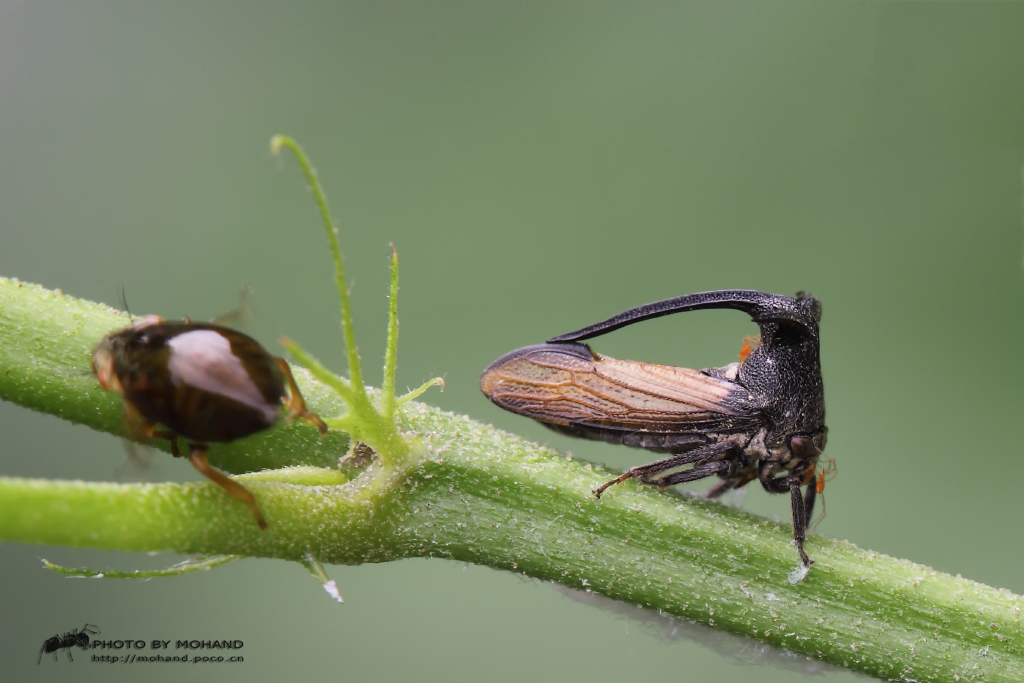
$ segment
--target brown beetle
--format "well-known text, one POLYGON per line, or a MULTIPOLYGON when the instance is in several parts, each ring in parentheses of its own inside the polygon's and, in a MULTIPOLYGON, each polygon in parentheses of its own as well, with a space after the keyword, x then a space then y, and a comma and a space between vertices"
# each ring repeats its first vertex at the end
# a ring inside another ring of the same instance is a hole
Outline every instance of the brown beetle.
POLYGON ((173 456, 181 457, 177 441, 180 436, 188 442, 190 461, 196 469, 249 507, 261 529, 268 527, 252 494, 244 487, 212 467, 207 460, 208 443, 233 441, 276 425, 286 409, 288 419, 299 418, 309 421, 325 435, 327 427, 317 415, 308 411, 287 362, 270 354, 252 337, 219 325, 185 321, 168 322, 158 316, 145 316, 124 329, 113 333, 99 343, 92 357, 92 370, 102 387, 119 393, 125 400, 125 418, 130 436, 170 440, 173 456))

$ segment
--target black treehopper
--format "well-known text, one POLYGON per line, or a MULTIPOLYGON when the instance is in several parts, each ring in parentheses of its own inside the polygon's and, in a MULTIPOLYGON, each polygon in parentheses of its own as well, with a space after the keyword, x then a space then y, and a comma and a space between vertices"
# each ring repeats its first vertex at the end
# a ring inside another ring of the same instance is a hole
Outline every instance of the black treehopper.
POLYGON ((669 454, 665 459, 635 467, 593 491, 599 497, 607 487, 633 477, 664 487, 717 475, 722 480, 705 494, 710 499, 758 479, 768 493, 790 493, 794 536, 804 567, 813 564, 802 547, 820 483, 815 481, 815 469, 826 442, 824 401, 819 354, 820 302, 809 294, 800 291, 795 298, 751 290, 722 290, 686 295, 631 309, 602 322, 506 354, 487 367, 480 378, 481 391, 496 405, 572 436, 602 440, 669 454), (746 312, 760 328, 760 339, 745 342, 739 363, 701 370, 614 359, 598 354, 581 342, 641 321, 679 312, 726 307, 746 312), (691 468, 662 474, 690 464, 691 468))

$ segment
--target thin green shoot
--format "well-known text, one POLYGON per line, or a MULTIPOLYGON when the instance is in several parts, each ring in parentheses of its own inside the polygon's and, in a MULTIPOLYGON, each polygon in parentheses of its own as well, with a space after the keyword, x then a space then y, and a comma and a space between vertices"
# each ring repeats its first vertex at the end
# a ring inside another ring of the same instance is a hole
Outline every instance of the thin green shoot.
POLYGON ((398 331, 397 308, 398 284, 398 263, 397 252, 392 244, 391 264, 391 279, 389 297, 389 305, 388 324, 381 403, 381 413, 386 421, 393 422, 395 406, 395 377, 397 369, 397 351, 398 331))
POLYGON ((319 210, 328 239, 333 258, 335 270, 335 278, 340 300, 344 341, 348 360, 350 381, 357 392, 364 391, 359 355, 355 340, 348 287, 344 269, 343 258, 338 238, 338 231, 333 222, 324 192, 314 168, 304 151, 293 138, 283 135, 276 135, 271 139, 270 148, 273 155, 278 156, 282 147, 289 149, 293 154, 308 182, 319 210))
POLYGON ((131 572, 113 571, 102 571, 64 567, 43 559, 44 566, 53 571, 70 577, 89 578, 148 579, 182 575, 195 572, 208 570, 218 566, 245 558, 241 555, 215 555, 202 558, 191 558, 165 569, 159 570, 136 570, 131 572))

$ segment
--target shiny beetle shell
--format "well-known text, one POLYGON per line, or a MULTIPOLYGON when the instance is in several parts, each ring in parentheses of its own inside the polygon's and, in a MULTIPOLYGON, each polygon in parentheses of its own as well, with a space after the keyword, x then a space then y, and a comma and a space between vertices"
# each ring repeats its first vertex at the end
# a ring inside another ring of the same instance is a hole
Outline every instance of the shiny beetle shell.
POLYGON ((262 528, 266 525, 250 492, 209 465, 205 454, 209 443, 234 441, 274 426, 283 416, 304 418, 324 433, 328 430, 320 418, 307 410, 287 363, 273 356, 251 337, 223 326, 187 321, 168 322, 157 316, 147 316, 101 340, 92 357, 92 369, 102 387, 119 393, 125 399, 125 416, 130 436, 170 439, 173 454, 178 457, 177 437, 188 441, 190 460, 198 470, 248 505, 262 528))

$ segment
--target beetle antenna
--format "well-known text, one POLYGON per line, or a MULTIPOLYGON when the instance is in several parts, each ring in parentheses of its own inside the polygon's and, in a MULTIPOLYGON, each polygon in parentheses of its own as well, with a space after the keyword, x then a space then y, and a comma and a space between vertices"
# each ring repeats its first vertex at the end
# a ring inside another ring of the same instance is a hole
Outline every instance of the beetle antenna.
POLYGON ((127 302, 126 297, 125 288, 122 284, 121 289, 121 297, 124 310, 129 316, 130 322, 134 324, 134 321, 127 302))

